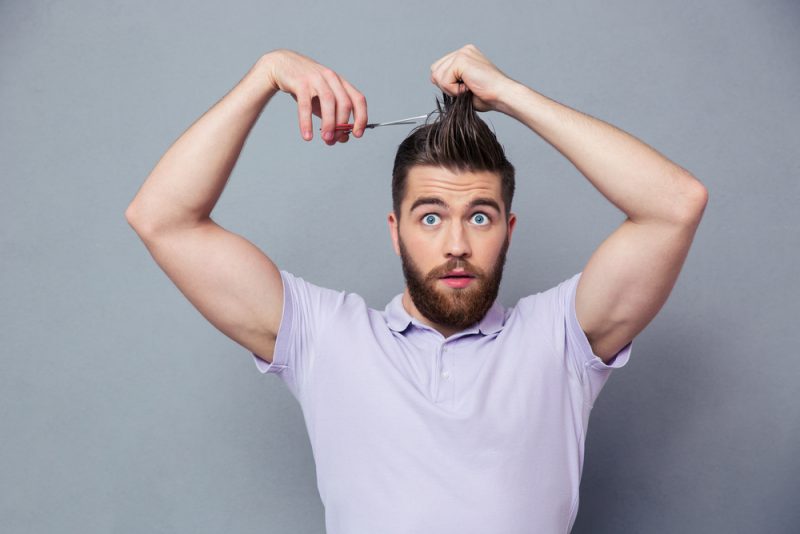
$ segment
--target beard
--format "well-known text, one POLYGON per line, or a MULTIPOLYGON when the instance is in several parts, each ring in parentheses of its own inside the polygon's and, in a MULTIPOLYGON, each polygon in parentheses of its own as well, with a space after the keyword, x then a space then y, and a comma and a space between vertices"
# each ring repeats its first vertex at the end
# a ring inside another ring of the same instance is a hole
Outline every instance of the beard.
POLYGON ((411 299, 420 313, 433 323, 444 326, 461 330, 468 328, 482 319, 494 303, 498 294, 509 244, 508 234, 491 271, 487 273, 477 268, 461 258, 453 258, 444 265, 430 271, 427 275, 423 274, 411 258, 398 234, 398 239, 404 275, 411 299), (439 279, 453 269, 464 269, 475 276, 472 282, 463 288, 455 288, 439 287, 439 279))

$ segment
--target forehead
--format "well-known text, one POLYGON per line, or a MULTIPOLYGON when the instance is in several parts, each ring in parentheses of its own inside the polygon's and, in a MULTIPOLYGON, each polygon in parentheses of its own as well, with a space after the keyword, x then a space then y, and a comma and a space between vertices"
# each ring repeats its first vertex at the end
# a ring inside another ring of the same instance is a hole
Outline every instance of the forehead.
POLYGON ((409 206, 417 199, 421 197, 437 196, 442 198, 450 205, 466 204, 475 197, 486 197, 495 199, 502 207, 501 180, 498 174, 488 171, 461 171, 455 172, 442 167, 428 166, 415 166, 410 169, 407 177, 406 192, 403 205, 409 206))

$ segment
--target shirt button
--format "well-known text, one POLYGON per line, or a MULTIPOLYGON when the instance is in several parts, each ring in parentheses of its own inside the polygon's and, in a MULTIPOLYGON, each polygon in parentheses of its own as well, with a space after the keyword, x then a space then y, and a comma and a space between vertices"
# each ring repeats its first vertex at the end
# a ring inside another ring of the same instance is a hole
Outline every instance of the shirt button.
POLYGON ((450 377, 450 373, 447 371, 445 371, 441 373, 441 376, 445 379, 449 379, 450 377))

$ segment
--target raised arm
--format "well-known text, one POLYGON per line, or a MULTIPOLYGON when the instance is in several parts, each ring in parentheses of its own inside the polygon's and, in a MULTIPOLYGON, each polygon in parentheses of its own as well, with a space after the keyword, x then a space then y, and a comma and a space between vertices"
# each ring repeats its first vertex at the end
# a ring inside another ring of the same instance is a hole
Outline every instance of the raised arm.
POLYGON ((231 339, 270 362, 282 314, 283 288, 278 268, 263 252, 246 239, 219 226, 210 215, 224 188, 250 131, 266 105, 278 91, 288 92, 297 102, 301 135, 307 141, 312 139, 312 114, 322 118, 323 141, 329 145, 349 140, 347 133, 333 139, 336 122, 348 122, 352 111, 354 118, 354 136, 360 137, 367 122, 366 100, 360 92, 333 71, 296 52, 280 49, 263 55, 233 89, 189 127, 160 159, 125 212, 126 219, 142 240, 154 259, 171 280, 204 317, 231 339))
POLYGON ((554 101, 504 75, 474 46, 468 45, 443 57, 432 65, 431 80, 449 94, 457 94, 464 85, 473 92, 477 109, 499 111, 517 119, 543 138, 569 160, 603 196, 627 215, 626 219, 592 254, 583 270, 576 292, 575 303, 576 316, 595 354, 607 364, 654 318, 669 296, 684 262, 707 203, 708 191, 692 174, 633 136, 609 124, 554 101))

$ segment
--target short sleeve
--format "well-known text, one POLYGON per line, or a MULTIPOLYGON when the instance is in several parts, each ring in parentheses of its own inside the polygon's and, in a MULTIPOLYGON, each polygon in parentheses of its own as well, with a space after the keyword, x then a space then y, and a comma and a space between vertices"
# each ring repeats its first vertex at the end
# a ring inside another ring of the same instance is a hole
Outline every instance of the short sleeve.
POLYGON ((311 283, 282 269, 280 273, 283 284, 283 308, 280 326, 277 334, 272 363, 267 362, 251 352, 257 369, 262 373, 275 373, 282 379, 295 397, 299 399, 305 379, 313 367, 316 352, 315 347, 326 326, 344 300, 345 292, 321 287, 311 283))
POLYGON ((559 305, 559 321, 563 321, 565 334, 564 347, 564 356, 570 366, 578 372, 584 385, 587 401, 591 404, 595 401, 600 391, 609 377, 611 370, 623 367, 629 360, 633 340, 619 350, 617 354, 607 364, 593 352, 587 337, 577 319, 575 303, 577 286, 583 272, 579 272, 557 286, 556 294, 559 305))

